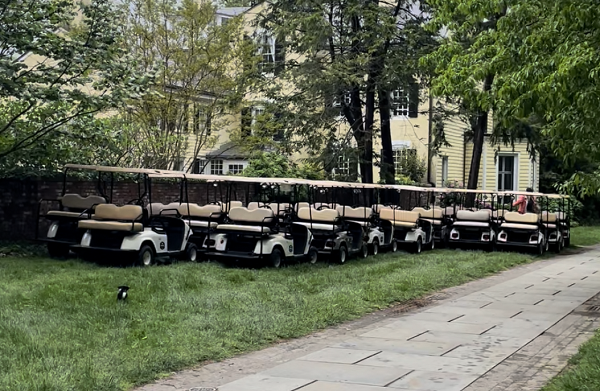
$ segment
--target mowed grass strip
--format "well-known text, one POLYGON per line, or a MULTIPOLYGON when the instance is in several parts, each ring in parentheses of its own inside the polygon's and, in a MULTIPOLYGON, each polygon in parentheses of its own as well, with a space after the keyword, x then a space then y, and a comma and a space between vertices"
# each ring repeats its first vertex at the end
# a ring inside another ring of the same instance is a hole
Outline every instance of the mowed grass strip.
MULTIPOLYGON (((216 263, 182 263, 161 267, 139 268, 109 268, 86 263, 79 260, 57 261, 39 257, 0 257, 0 390, 124 390, 207 360, 218 360, 263 347, 277 341, 306 335, 314 331, 352 319, 394 303, 405 302, 438 290, 492 274, 537 259, 528 254, 436 250, 416 256, 404 253, 384 254, 363 260, 352 259, 345 265, 318 264, 314 265, 301 264, 278 269, 244 269, 226 268, 216 263), (130 295, 126 304, 116 303, 118 285, 130 285, 130 295)), ((587 245, 600 242, 600 228, 582 227, 573 230, 573 245, 587 245), (583 232, 594 232, 585 242, 580 241, 583 232)))
POLYGON ((589 246, 594 245, 600 243, 600 226, 583 226, 577 227, 571 229, 572 240, 571 243, 572 246, 589 246))

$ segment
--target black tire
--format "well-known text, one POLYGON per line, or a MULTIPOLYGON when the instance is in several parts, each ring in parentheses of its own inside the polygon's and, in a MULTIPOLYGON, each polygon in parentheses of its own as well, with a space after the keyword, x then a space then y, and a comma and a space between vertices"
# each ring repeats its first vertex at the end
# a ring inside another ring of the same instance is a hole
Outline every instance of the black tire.
POLYGON ((536 253, 538 256, 542 256, 544 253, 545 246, 544 243, 539 243, 536 249, 536 253))
POLYGON ((398 248, 398 244, 396 240, 394 239, 392 239, 391 248, 391 252, 397 252, 398 248))
POLYGON ((412 252, 416 254, 420 254, 422 251, 423 243, 422 245, 422 240, 420 237, 416 239, 418 240, 413 244, 412 252))
POLYGON ((544 252, 548 252, 549 250, 549 241, 545 238, 544 252))
POLYGON ((153 247, 145 243, 140 249, 137 256, 137 260, 136 265, 138 266, 145 267, 153 265, 155 262, 155 253, 153 247))
POLYGON ((564 240, 564 247, 570 247, 570 236, 564 240))
POLYGON ((186 247, 185 258, 187 260, 191 262, 197 262, 199 261, 199 257, 198 248, 196 244, 192 243, 188 243, 186 247))
POLYGON ((348 252, 347 248, 345 244, 341 244, 339 248, 335 254, 335 259, 337 263, 344 264, 346 261, 348 257, 348 252))
POLYGON ((318 250, 314 247, 310 247, 310 248, 307 255, 308 262, 311 264, 313 264, 317 263, 318 259, 318 250))
POLYGON ((274 248, 269 256, 268 260, 268 264, 270 267, 279 268, 281 265, 283 261, 283 252, 278 248, 274 248))
POLYGON ((369 249, 366 243, 363 243, 360 250, 360 255, 362 259, 366 259, 369 255, 369 249))
POLYGON ((372 255, 376 256, 378 254, 379 250, 379 241, 376 237, 373 241, 373 242, 371 245, 371 251, 370 251, 372 255))
POLYGON ((48 253, 51 258, 67 258, 70 252, 69 245, 64 244, 60 243, 48 243, 47 246, 48 253))
POLYGON ((428 246, 429 250, 434 250, 435 248, 435 239, 432 238, 431 242, 428 246))

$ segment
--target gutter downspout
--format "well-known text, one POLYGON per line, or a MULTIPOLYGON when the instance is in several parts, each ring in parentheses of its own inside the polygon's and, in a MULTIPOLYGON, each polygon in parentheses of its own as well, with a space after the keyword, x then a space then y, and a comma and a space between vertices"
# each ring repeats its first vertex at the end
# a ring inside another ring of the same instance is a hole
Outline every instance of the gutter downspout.
POLYGON ((433 98, 431 92, 431 88, 429 88, 429 110, 428 133, 428 152, 427 159, 428 157, 427 168, 427 180, 428 184, 435 188, 436 187, 435 182, 431 180, 432 168, 432 162, 433 158, 431 148, 432 139, 433 119, 433 98))

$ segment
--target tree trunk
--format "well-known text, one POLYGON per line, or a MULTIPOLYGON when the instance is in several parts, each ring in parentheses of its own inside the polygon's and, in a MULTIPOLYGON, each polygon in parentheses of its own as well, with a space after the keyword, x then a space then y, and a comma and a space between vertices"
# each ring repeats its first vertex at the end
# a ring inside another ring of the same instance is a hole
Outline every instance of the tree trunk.
POLYGON ((362 146, 360 152, 362 183, 373 183, 373 141, 375 102, 375 88, 373 80, 367 81, 366 102, 365 107, 366 111, 365 116, 364 134, 362 146))
MULTIPOLYGON (((478 117, 473 128, 473 151, 467 186, 467 189, 477 189, 478 179, 481 163, 481 159, 485 137, 487 130, 488 117, 489 115, 488 111, 479 110, 478 117)), ((484 92, 489 92, 492 86, 494 75, 487 75, 485 79, 483 88, 484 92)))
POLYGON ((379 89, 378 94, 379 100, 381 135, 382 144, 380 178, 387 184, 395 184, 395 169, 393 157, 392 143, 390 121, 390 110, 389 91, 383 89, 379 89))

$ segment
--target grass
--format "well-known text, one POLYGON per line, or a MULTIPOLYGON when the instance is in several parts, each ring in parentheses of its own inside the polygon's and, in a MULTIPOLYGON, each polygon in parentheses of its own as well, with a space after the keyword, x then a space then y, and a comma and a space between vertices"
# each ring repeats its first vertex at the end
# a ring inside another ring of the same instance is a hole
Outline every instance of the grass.
POLYGON ((0 260, 0 390, 124 390, 207 360, 218 360, 261 348, 280 340, 303 336, 313 331, 353 319, 395 303, 408 301, 446 287, 457 285, 537 259, 525 254, 438 250, 415 256, 403 253, 381 255, 363 260, 352 260, 344 265, 295 265, 279 269, 243 269, 227 268, 215 263, 182 263, 161 267, 139 268, 112 268, 99 266, 78 260, 56 261, 33 255, 33 250, 20 257, 18 251, 7 251, 0 249, 0 253, 9 254, 0 260), (123 284, 131 286, 128 303, 116 303, 116 287, 123 284))
POLYGON ((571 246, 589 246, 594 245, 600 243, 600 226, 579 226, 571 229, 572 239, 571 246))

